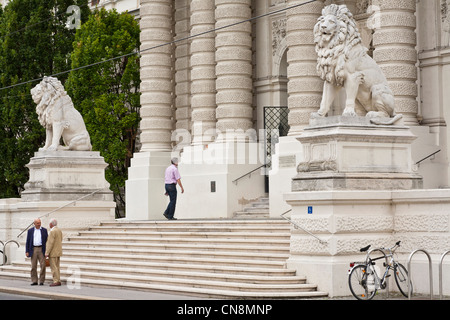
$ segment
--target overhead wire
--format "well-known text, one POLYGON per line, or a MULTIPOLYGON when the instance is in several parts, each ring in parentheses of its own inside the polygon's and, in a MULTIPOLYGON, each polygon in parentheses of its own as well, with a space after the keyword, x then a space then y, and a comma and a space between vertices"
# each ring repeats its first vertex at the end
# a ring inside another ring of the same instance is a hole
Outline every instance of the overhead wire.
POLYGON ((26 81, 12 85, 0 88, 0 92, 1 91, 34 82, 39 81, 47 77, 55 77, 72 72, 92 67, 101 64, 109 62, 133 55, 139 55, 144 52, 157 49, 162 47, 175 44, 179 42, 189 40, 196 37, 202 36, 206 34, 218 31, 256 20, 265 17, 273 15, 289 10, 309 4, 319 0, 310 0, 263 14, 233 23, 220 27, 209 30, 170 41, 153 46, 148 48, 135 51, 125 54, 86 65, 74 68, 47 76, 42 77, 26 81))

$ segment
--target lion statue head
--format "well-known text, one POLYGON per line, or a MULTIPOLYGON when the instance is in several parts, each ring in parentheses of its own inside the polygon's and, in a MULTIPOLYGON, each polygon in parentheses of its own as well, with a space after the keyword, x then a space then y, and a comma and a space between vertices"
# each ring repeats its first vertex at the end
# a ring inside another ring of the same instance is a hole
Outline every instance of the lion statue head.
POLYGON ((36 108, 36 112, 40 123, 43 127, 48 128, 52 127, 52 107, 57 99, 63 96, 67 95, 67 93, 64 89, 64 87, 60 81, 56 78, 50 77, 45 77, 42 81, 31 90, 32 100, 37 104, 36 108))
POLYGON ((314 40, 318 57, 317 70, 322 80, 324 80, 338 86, 343 86, 344 82, 343 74, 345 62, 351 49, 356 45, 361 43, 361 37, 352 14, 345 5, 341 5, 331 4, 323 9, 322 14, 314 28, 314 40))

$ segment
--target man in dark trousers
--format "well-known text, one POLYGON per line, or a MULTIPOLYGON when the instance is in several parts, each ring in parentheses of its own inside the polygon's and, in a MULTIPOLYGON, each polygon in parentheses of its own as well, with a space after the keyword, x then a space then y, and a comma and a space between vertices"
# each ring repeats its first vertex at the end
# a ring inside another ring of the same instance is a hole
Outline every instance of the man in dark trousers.
POLYGON ((184 189, 181 182, 181 177, 178 170, 178 158, 171 158, 171 165, 166 169, 165 174, 165 187, 166 193, 169 197, 170 201, 167 208, 163 214, 168 220, 178 220, 174 217, 177 198, 177 190, 176 186, 179 185, 181 189, 181 193, 184 193, 184 189))
POLYGON ((34 220, 34 228, 29 229, 27 234, 26 247, 26 257, 31 257, 31 279, 32 281, 31 285, 37 285, 39 280, 39 284, 43 285, 45 281, 46 266, 45 263, 45 252, 48 235, 47 229, 41 227, 41 220, 38 218, 34 220), (38 260, 40 265, 40 270, 39 279, 37 273, 37 264, 38 260))

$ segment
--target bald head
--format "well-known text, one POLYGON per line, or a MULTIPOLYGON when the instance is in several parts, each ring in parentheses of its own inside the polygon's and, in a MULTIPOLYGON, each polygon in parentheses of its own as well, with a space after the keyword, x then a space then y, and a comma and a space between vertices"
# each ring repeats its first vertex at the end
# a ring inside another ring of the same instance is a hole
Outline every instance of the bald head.
POLYGON ((38 218, 37 217, 34 221, 34 225, 36 229, 40 229, 41 225, 41 220, 38 218))

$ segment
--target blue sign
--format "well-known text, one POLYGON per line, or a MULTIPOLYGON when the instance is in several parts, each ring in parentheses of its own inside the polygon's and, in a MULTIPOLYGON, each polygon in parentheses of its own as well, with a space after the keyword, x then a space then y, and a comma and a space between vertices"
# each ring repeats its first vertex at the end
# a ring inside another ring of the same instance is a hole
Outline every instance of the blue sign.
POLYGON ((308 206, 308 214, 313 214, 313 207, 312 206, 308 206))

